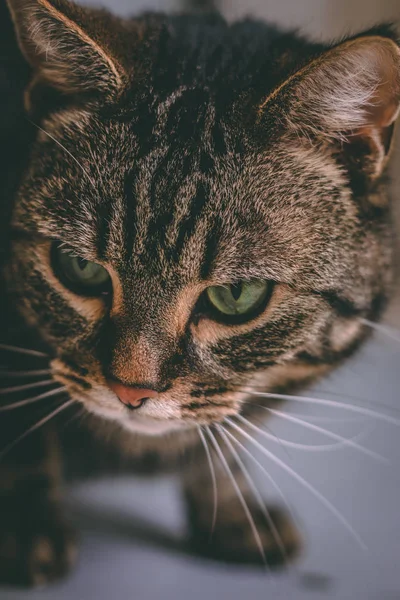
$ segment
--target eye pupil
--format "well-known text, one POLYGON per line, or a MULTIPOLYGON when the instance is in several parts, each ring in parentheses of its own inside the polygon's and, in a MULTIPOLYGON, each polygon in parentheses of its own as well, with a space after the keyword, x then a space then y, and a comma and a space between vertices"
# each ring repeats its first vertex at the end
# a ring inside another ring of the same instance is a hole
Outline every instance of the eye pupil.
POLYGON ((233 284, 230 286, 231 294, 235 301, 238 301, 240 297, 242 294, 243 285, 242 282, 238 282, 240 283, 233 284))
POLYGON ((86 259, 79 257, 77 259, 77 264, 81 271, 83 271, 86 267, 88 263, 88 262, 86 259))

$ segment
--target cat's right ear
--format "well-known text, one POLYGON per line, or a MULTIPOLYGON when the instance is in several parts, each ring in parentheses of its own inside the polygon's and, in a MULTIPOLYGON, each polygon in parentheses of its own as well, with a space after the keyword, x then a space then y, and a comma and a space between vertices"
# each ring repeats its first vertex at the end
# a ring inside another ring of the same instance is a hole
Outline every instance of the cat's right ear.
POLYGON ((259 114, 277 116, 280 123, 284 123, 287 129, 312 141, 335 141, 340 143, 343 154, 351 160, 354 167, 368 179, 374 179, 381 175, 386 164, 395 122, 400 113, 400 46, 390 37, 367 33, 333 47, 293 75, 273 92, 259 107, 259 114))
POLYGON ((101 18, 94 17, 92 13, 66 0, 7 0, 13 19, 21 51, 33 69, 35 80, 66 95, 72 95, 92 93, 99 93, 109 98, 114 97, 122 91, 126 77, 126 72, 112 50, 101 18))

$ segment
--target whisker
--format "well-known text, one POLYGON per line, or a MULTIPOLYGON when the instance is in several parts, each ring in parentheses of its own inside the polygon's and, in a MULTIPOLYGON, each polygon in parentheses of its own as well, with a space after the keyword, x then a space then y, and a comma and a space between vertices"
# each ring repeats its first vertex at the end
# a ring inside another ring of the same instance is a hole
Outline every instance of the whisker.
POLYGON ((54 384, 56 383, 54 379, 49 379, 27 384, 5 388, 0 389, 0 396, 13 393, 20 392, 37 388, 54 384))
POLYGON ((38 125, 32 121, 28 119, 29 122, 35 127, 46 135, 68 154, 71 158, 79 167, 82 171, 94 189, 97 189, 94 181, 90 175, 83 166, 73 154, 58 140, 48 132, 38 125))
POLYGON ((317 405, 328 406, 342 409, 343 410, 361 414, 370 417, 387 422, 394 425, 399 426, 400 424, 400 420, 386 414, 378 412, 374 410, 355 405, 328 399, 324 399, 311 397, 275 393, 250 391, 252 394, 259 397, 272 398, 276 398, 293 402, 308 403, 317 405))
POLYGON ((259 491, 242 460, 226 434, 223 425, 216 425, 216 428, 224 441, 246 480, 257 502, 257 503, 269 526, 274 540, 278 547, 286 564, 290 563, 281 537, 279 533, 268 509, 265 504, 263 499, 259 491))
POLYGON ((205 426, 207 435, 208 435, 215 450, 226 472, 226 473, 232 484, 239 500, 242 506, 249 523, 259 551, 264 564, 267 566, 267 563, 265 554, 261 539, 250 510, 240 488, 218 443, 214 435, 208 426, 205 426))
MULTIPOLYGON (((308 446, 301 444, 296 444, 285 440, 281 440, 283 444, 304 450, 312 451, 337 449, 339 447, 351 447, 381 462, 389 464, 389 462, 386 458, 359 444, 355 441, 357 437, 363 436, 366 432, 357 435, 356 438, 346 438, 342 436, 324 428, 308 422, 302 419, 268 407, 259 406, 271 414, 278 416, 280 418, 299 425, 307 429, 314 431, 339 442, 333 445, 322 445, 308 446)), ((275 441, 274 437, 265 431, 255 426, 247 419, 238 414, 239 419, 257 429, 263 436, 275 441)))
MULTIPOLYGON (((263 436, 272 441, 280 443, 284 447, 295 449, 300 451, 313 453, 330 452, 338 450, 349 445, 349 442, 356 442, 367 434, 367 431, 363 431, 352 437, 348 438, 343 438, 343 441, 330 444, 314 444, 314 445, 295 442, 281 438, 278 441, 275 436, 263 430, 263 436)), ((388 461, 383 457, 379 456, 379 459, 383 462, 387 463, 388 461)))
MULTIPOLYGON (((268 479, 280 496, 282 500, 294 522, 297 520, 295 516, 292 508, 279 485, 273 478, 261 462, 254 456, 251 453, 246 446, 239 441, 230 431, 225 428, 225 432, 229 437, 254 463, 263 473, 268 479)), ((297 528, 300 530, 300 527, 297 528)))
POLYGON ((5 406, 0 406, 0 412, 3 412, 12 410, 33 404, 41 400, 49 398, 67 390, 68 389, 64 386, 44 393, 38 396, 31 398, 18 402, 5 406))
POLYGON ((217 481, 216 474, 210 450, 208 446, 207 441, 202 430, 200 426, 198 426, 198 432, 205 451, 209 467, 212 482, 213 490, 213 508, 212 523, 210 539, 214 532, 216 524, 217 518, 218 498, 218 494, 217 481))
POLYGON ((34 370, 22 371, 5 371, 0 369, 0 379, 13 378, 17 379, 18 378, 36 377, 45 375, 49 375, 52 373, 51 369, 34 370))
MULTIPOLYGON (((348 416, 346 417, 314 415, 315 414, 296 413, 291 410, 289 414, 295 417, 299 417, 311 422, 346 424, 363 422, 369 420, 371 416, 348 416)), ((333 392, 329 390, 324 393, 362 402, 364 399, 333 392)), ((241 400, 241 402, 246 403, 249 407, 253 406, 261 408, 265 408, 264 405, 257 404, 250 400, 241 400)), ((253 389, 252 394, 259 396, 263 393, 261 392, 256 393, 253 389)), ((396 407, 393 407, 386 405, 390 409, 396 410, 396 407)), ((379 406, 385 406, 384 404, 379 404, 379 406)))
POLYGON ((0 350, 3 350, 15 353, 25 354, 27 355, 45 358, 48 358, 48 354, 35 350, 18 347, 6 344, 0 344, 0 350))
POLYGON ((80 406, 75 414, 70 417, 66 422, 62 424, 62 428, 64 429, 68 427, 73 423, 78 420, 78 419, 83 420, 84 417, 87 416, 87 412, 83 406, 80 406))
MULTIPOLYGON (((382 401, 377 402, 356 396, 330 390, 321 390, 321 393, 327 394, 348 400, 350 400, 373 407, 385 408, 389 411, 400 413, 400 408, 397 406, 381 402, 382 401)), ((246 387, 239 385, 235 386, 239 389, 239 391, 249 394, 258 395, 262 393, 270 393, 274 399, 280 399, 282 395, 278 393, 268 392, 265 391, 266 385, 263 385, 246 385, 246 387)), ((236 387, 232 386, 232 391, 236 387)))
MULTIPOLYGON (((296 417, 303 418, 309 422, 320 423, 341 424, 345 424, 365 422, 369 418, 365 417, 346 417, 348 418, 340 417, 331 417, 311 415, 300 413, 296 413, 290 412, 289 415, 296 417)), ((260 405, 255 405, 260 407, 265 408, 264 406, 260 405)))
POLYGON ((266 456, 273 462, 279 466, 296 480, 326 507, 342 524, 361 548, 365 551, 367 549, 363 541, 348 521, 325 496, 310 484, 307 480, 300 476, 297 472, 276 456, 261 445, 258 441, 251 437, 248 433, 229 418, 224 419, 228 424, 244 436, 266 456))
POLYGON ((393 333, 393 332, 389 327, 379 323, 374 322, 364 318, 360 318, 360 320, 363 324, 380 333, 381 333, 395 341, 400 343, 400 332, 393 333))
MULTIPOLYGON (((291 460, 291 456, 287 449, 288 448, 290 447, 290 444, 285 443, 285 440, 284 440, 275 433, 268 427, 268 432, 265 432, 275 442, 279 444, 286 455, 291 460)), ((263 422, 263 426, 267 427, 267 425, 263 422)))
POLYGON ((35 424, 9 444, 0 452, 0 460, 2 460, 6 454, 10 452, 16 445, 22 441, 29 435, 44 425, 49 421, 74 403, 74 400, 70 400, 64 403, 55 410, 35 424))

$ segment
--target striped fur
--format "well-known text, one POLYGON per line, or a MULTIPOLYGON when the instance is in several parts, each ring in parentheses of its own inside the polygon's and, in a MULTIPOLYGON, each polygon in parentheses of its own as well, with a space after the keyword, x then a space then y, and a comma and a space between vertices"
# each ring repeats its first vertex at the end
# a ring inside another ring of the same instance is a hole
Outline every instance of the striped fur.
MULTIPOLYGON (((265 370, 265 383, 268 387, 268 367, 304 363, 334 364, 355 347, 364 334, 361 326, 354 325, 358 317, 375 318, 389 287, 390 238, 385 211, 370 218, 360 212, 360 201, 351 194, 342 169, 331 156, 320 156, 312 147, 304 148, 287 135, 257 152, 250 146, 239 150, 248 134, 243 130, 232 135, 226 119, 218 122, 215 101, 182 87, 153 108, 154 130, 141 139, 132 122, 80 111, 53 114, 41 124, 51 137, 40 131, 32 159, 33 168, 22 185, 13 226, 30 233, 16 241, 12 269, 23 288, 19 290, 27 317, 35 322, 59 359, 85 365, 91 386, 104 386, 104 377, 110 374, 129 384, 145 384, 165 392, 157 404, 157 415, 178 419, 187 414, 193 391, 198 395, 197 381, 215 388, 215 379, 228 390, 223 396, 230 413, 237 409, 231 387, 251 385, 254 376, 265 370), (208 285, 255 278, 275 281, 274 293, 264 313, 247 324, 231 327, 195 317, 199 298, 208 285), (84 257, 104 264, 113 272, 115 294, 111 308, 98 299, 83 299, 66 290, 53 273, 49 261, 49 240, 56 239, 84 257), (64 147, 73 154, 77 146, 85 175, 67 156, 64 147), (335 332, 339 326, 351 332, 344 345, 337 341, 335 332), (62 149, 52 138, 62 142, 62 149)), ((126 418, 105 387, 97 400, 116 405, 116 419, 126 418)), ((202 418, 202 410, 190 414, 193 423, 202 418)), ((214 408, 205 412, 218 419, 214 408)))
MULTIPOLYGON (((253 414, 247 403, 252 386, 274 392, 311 381, 353 353, 366 335, 360 318, 377 319, 390 293, 392 237, 386 171, 391 135, 400 100, 400 53, 391 29, 381 27, 329 48, 250 20, 228 26, 220 16, 180 16, 148 15, 124 22, 101 12, 76 7, 65 0, 9 0, 22 49, 35 74, 26 94, 26 106, 37 130, 29 161, 14 201, 10 250, 4 271, 10 300, 50 353, 52 375, 93 417, 94 428, 116 442, 125 456, 140 451, 165 458, 199 443, 196 426, 216 424, 242 411, 253 414), (257 279, 268 280, 274 288, 265 310, 246 323, 231 325, 213 319, 202 301, 207 287, 257 279), (52 265, 52 245, 56 243, 109 270, 113 286, 111 297, 85 298, 64 287, 52 265), (160 394, 132 413, 106 385, 110 377, 128 385, 156 389, 160 394), (351 68, 358 84, 350 89, 351 68), (87 67, 90 78, 81 78, 87 67)), ((201 515, 209 516, 212 493, 204 488, 199 496, 199 477, 187 479, 186 492, 196 529, 205 528, 201 515)), ((244 526, 235 507, 222 529, 228 531, 236 517, 241 532, 244 526)), ((297 547, 297 536, 283 524, 289 547, 297 547)), ((266 530, 265 548, 271 546, 271 530, 266 530)), ((232 493, 225 487, 228 506, 232 493)))

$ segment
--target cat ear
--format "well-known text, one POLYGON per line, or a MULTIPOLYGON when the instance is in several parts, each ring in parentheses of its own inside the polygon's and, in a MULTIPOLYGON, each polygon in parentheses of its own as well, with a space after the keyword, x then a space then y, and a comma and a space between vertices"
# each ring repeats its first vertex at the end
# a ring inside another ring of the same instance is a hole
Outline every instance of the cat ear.
POLYGON ((74 94, 96 92, 109 96, 117 94, 122 88, 125 77, 124 69, 109 49, 106 36, 102 32, 100 22, 84 9, 66 0, 7 0, 14 22, 21 50, 34 71, 37 80, 64 94, 74 94))
POLYGON ((293 76, 264 103, 265 110, 269 101, 278 100, 278 96, 286 98, 285 118, 289 127, 301 134, 305 134, 310 138, 320 137, 341 141, 345 152, 354 152, 358 155, 354 159, 369 177, 377 177, 382 171, 389 148, 394 124, 400 110, 400 50, 396 43, 389 38, 372 35, 367 35, 343 43, 327 52, 293 76))

